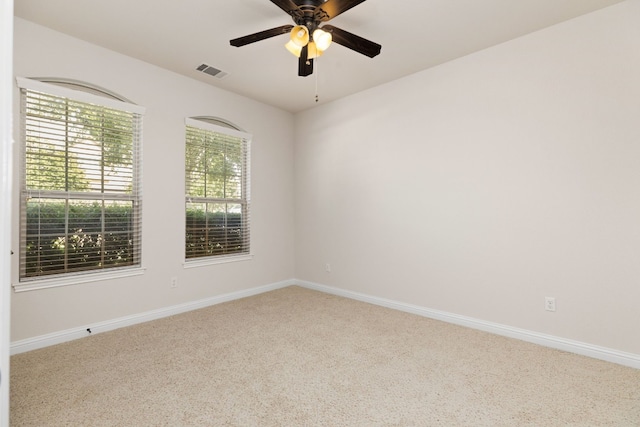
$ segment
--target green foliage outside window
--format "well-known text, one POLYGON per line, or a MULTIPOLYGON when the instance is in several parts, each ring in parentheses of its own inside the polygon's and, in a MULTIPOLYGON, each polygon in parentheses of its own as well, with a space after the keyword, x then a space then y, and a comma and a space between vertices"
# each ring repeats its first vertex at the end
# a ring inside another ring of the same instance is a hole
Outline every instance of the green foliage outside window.
POLYGON ((26 276, 30 277, 57 273, 61 271, 82 271, 110 266, 124 266, 134 264, 134 257, 132 229, 132 208, 131 203, 103 207, 99 202, 74 204, 58 201, 29 203, 27 210, 26 251, 26 276), (69 221, 64 220, 68 217, 69 221))
POLYGON ((242 216, 240 213, 206 212, 200 209, 186 209, 186 257, 189 258, 239 253, 244 252, 242 229, 242 216))

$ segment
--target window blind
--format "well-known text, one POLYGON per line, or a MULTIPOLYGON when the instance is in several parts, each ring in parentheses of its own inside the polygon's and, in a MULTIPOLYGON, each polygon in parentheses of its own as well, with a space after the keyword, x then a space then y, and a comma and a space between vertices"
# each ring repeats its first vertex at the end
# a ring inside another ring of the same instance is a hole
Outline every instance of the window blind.
POLYGON ((187 260, 206 257, 221 257, 250 254, 250 197, 249 190, 250 134, 197 120, 188 119, 186 129, 185 159, 186 229, 185 256, 187 260))
POLYGON ((21 91, 21 106, 23 150, 20 226, 21 241, 20 258, 20 281, 81 274, 118 268, 141 267, 141 149, 142 109, 127 103, 86 93, 26 79, 19 80, 21 91))

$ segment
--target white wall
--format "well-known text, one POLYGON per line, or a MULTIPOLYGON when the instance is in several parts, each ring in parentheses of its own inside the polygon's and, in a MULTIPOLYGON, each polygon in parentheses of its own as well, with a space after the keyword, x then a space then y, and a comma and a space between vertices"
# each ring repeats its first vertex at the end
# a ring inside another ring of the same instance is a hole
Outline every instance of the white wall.
POLYGON ((303 280, 627 352, 640 354, 640 285, 640 25, 640 1, 632 0, 582 17, 297 115, 295 158, 296 277, 303 280), (544 312, 544 296, 557 298, 557 312, 544 312), (325 272, 326 263, 331 263, 332 273, 325 272))
MULTIPOLYGON (((15 24, 15 74, 26 77, 57 77, 81 80, 109 89, 148 109, 144 118, 143 169, 143 261, 146 271, 142 276, 41 290, 14 293, 12 304, 12 342, 210 297, 286 280, 293 277, 293 118, 291 114, 84 42, 17 18, 15 24), (252 133, 252 244, 253 260, 184 270, 184 117, 202 115, 222 117, 252 133), (172 290, 169 285, 171 276, 178 276, 179 286, 172 290)), ((17 167, 13 217, 18 218, 17 167)), ((18 253, 18 227, 14 227, 13 250, 18 253)), ((17 281, 17 256, 14 256, 12 280, 17 281)), ((16 88, 14 111, 19 111, 18 92, 16 88)))

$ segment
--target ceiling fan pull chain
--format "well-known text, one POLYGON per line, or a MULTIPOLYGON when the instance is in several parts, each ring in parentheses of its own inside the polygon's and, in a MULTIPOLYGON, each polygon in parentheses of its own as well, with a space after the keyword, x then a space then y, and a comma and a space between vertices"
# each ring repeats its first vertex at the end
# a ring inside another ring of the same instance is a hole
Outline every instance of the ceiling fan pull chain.
POLYGON ((315 69, 316 67, 315 74, 315 101, 317 104, 319 100, 318 91, 318 77, 319 71, 318 62, 319 64, 318 58, 316 58, 315 63, 315 69))

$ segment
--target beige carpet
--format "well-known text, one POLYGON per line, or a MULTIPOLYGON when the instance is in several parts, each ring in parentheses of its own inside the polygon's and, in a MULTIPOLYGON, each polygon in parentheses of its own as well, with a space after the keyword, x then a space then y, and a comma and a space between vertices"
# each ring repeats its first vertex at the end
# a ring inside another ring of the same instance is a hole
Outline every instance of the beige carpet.
POLYGON ((11 357, 11 426, 640 426, 640 370, 599 361, 298 287, 291 287, 11 357))

